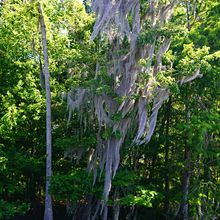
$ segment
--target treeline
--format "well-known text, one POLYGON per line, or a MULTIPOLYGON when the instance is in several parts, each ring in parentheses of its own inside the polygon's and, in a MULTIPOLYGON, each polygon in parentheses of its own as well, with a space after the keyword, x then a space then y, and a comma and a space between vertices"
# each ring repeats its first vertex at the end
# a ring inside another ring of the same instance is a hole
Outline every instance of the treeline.
MULTIPOLYGON (((163 68, 158 73, 151 89, 165 87, 170 89, 169 97, 160 108, 154 133, 149 143, 138 144, 133 141, 138 129, 137 124, 131 124, 125 136, 120 129, 113 130, 104 123, 100 123, 100 117, 105 121, 108 116, 99 116, 103 111, 98 111, 92 100, 105 95, 121 105, 128 97, 115 94, 113 89, 121 79, 108 74, 109 69, 115 65, 114 61, 121 58, 121 54, 129 53, 129 40, 125 37, 118 48, 102 32, 92 42, 90 39, 96 19, 91 10, 90 1, 67 0, 61 1, 50 0, 43 3, 47 33, 52 105, 52 142, 53 174, 50 191, 53 199, 54 219, 132 219, 202 219, 207 220, 220 218, 220 105, 219 99, 220 95, 220 43, 218 39, 220 35, 220 5, 219 1, 199 0, 181 1, 175 8, 172 18, 162 28, 150 26, 147 22, 143 25, 138 41, 139 48, 152 44, 157 50, 160 46, 160 42, 153 39, 171 38, 170 48, 162 57, 163 68), (106 201, 102 196, 106 179, 105 162, 111 151, 103 154, 105 150, 104 144, 110 137, 120 141, 123 136, 123 143, 120 149, 120 160, 117 171, 112 180, 111 189, 106 201), (198 68, 201 76, 184 84, 198 68), (81 106, 81 94, 87 94, 81 106)), ((43 67, 43 56, 39 18, 38 3, 34 1, 9 0, 0 2, 0 160, 0 219, 43 219, 43 212, 45 191, 46 125, 46 109, 43 67)), ((146 82, 150 81, 149 73, 141 74, 136 83, 141 92, 129 98, 134 104, 134 111, 127 111, 125 116, 118 111, 110 116, 113 126, 126 118, 137 120, 137 102, 146 82)), ((141 1, 140 15, 144 18, 144 12, 150 9, 149 1, 141 1)), ((148 60, 141 59, 137 62, 141 69, 149 65, 148 60)), ((157 61, 155 53, 149 66, 154 66, 157 61)), ((108 106, 101 102, 100 107, 107 111, 108 106)), ((171 1, 161 1, 162 5, 171 1)), ((132 18, 128 17, 131 26, 132 18)), ((151 109, 154 103, 149 103, 151 109)))

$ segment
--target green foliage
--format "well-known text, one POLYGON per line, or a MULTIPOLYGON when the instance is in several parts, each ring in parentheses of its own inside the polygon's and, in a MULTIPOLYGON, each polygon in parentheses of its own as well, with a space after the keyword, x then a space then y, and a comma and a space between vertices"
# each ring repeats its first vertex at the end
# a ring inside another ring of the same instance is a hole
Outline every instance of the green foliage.
POLYGON ((157 77, 158 84, 162 87, 166 88, 172 86, 174 83, 175 85, 175 78, 172 77, 172 72, 170 71, 162 71, 158 73, 156 77, 157 77))
POLYGON ((205 46, 201 48, 195 49, 193 43, 189 43, 191 44, 185 44, 183 45, 183 49, 181 53, 182 58, 183 57, 179 62, 177 66, 178 70, 181 74, 182 75, 186 76, 189 75, 193 75, 197 69, 201 69, 203 70, 209 68, 210 68, 210 64, 208 63, 209 57, 209 50, 210 48, 205 46))
POLYGON ((131 171, 124 169, 126 170, 119 170, 116 175, 114 179, 113 178, 113 183, 112 183, 114 187, 129 187, 131 186, 132 188, 139 179, 133 171, 131 171))
MULTIPOLYGON (((174 16, 163 28, 156 26, 152 29, 146 22, 139 39, 139 47, 157 41, 157 49, 161 43, 160 38, 167 37, 172 39, 171 49, 163 56, 163 64, 172 67, 170 71, 162 70, 156 77, 158 87, 167 87, 171 90, 172 96, 159 113, 155 135, 147 146, 133 146, 131 140, 134 135, 134 129, 130 130, 121 152, 121 161, 119 169, 112 182, 112 190, 108 204, 110 206, 119 205, 122 212, 120 219, 126 219, 125 213, 131 208, 136 208, 138 218, 156 219, 161 212, 172 219, 183 197, 182 180, 186 162, 183 154, 187 148, 191 152, 190 164, 191 174, 188 199, 190 219, 201 219, 198 207, 207 219, 220 218, 217 204, 220 199, 220 182, 219 178, 220 162, 219 144, 220 140, 220 119, 219 115, 220 77, 219 72, 220 44, 217 38, 220 32, 219 14, 220 6, 219 1, 198 1, 182 1, 175 11, 174 16), (196 69, 201 69, 202 78, 181 86, 178 81, 184 76, 192 76, 196 69), (186 13, 186 5, 190 3, 188 19, 186 13), (169 213, 163 208, 169 202, 169 213)), ((0 219, 5 219, 24 214, 36 200, 43 201, 44 196, 45 154, 45 91, 41 86, 40 77, 42 58, 38 25, 38 14, 37 5, 31 1, 16 1, 10 0, 0 4, 0 158, 0 219)), ((51 182, 51 192, 57 205, 65 205, 72 202, 82 209, 88 204, 87 196, 91 195, 96 202, 102 199, 103 176, 99 168, 95 187, 93 183, 93 175, 86 172, 87 161, 96 147, 98 126, 95 120, 91 123, 87 119, 89 112, 82 115, 74 112, 72 118, 67 127, 66 102, 61 100, 61 92, 80 87, 86 88, 92 93, 100 96, 104 93, 114 98, 120 106, 127 98, 136 102, 140 95, 119 97, 111 91, 115 82, 104 67, 107 59, 106 51, 110 50, 109 44, 102 39, 90 43, 90 35, 95 16, 86 12, 81 2, 68 0, 61 2, 51 0, 44 3, 50 63, 52 94, 53 165, 55 174, 51 182)), ((104 141, 112 137, 118 139, 122 137, 121 133, 106 127, 101 127, 101 136, 104 141)), ((128 115, 132 116, 132 111, 125 115, 118 113, 112 115, 111 119, 113 123, 117 123, 128 115)), ((141 88, 149 81, 149 74, 143 73, 139 84, 141 88)), ((149 1, 141 1, 141 9, 142 17, 149 6, 149 1)), ((126 52, 130 44, 124 39, 124 48, 120 48, 119 54, 126 52)), ((146 60, 140 60, 139 67, 145 67, 152 64, 146 60)))
POLYGON ((136 205, 139 206, 152 207, 152 202, 158 194, 157 192, 146 189, 141 188, 137 191, 136 195, 133 195, 129 194, 125 197, 120 199, 119 202, 121 204, 127 206, 132 206, 136 205))
MULTIPOLYGON (((0 186, 0 198, 2 198, 0 208, 0 219, 4 219, 12 217, 16 214, 21 215, 25 214, 29 207, 28 203, 33 203, 37 196, 42 200, 44 188, 45 132, 45 91, 41 88, 40 81, 40 75, 42 59, 40 41, 38 9, 35 3, 28 1, 24 3, 21 1, 7 1, 1 8, 0 24, 2 24, 0 28, 0 103, 0 132, 1 136, 0 141, 0 171, 1 175, 0 186)), ((63 105, 61 104, 60 91, 65 89, 65 84, 70 70, 78 74, 87 70, 91 70, 93 63, 90 58, 94 50, 94 44, 89 44, 89 35, 93 18, 85 13, 82 4, 76 1, 66 1, 65 8, 53 1, 49 1, 45 6, 45 17, 47 29, 50 64, 52 91, 53 125, 52 123, 54 137, 59 134, 68 137, 66 130, 67 122, 63 120, 63 105), (89 65, 85 68, 80 68, 85 62, 89 65)), ((65 149, 71 146, 70 142, 64 140, 53 147, 56 154, 54 157, 54 166, 58 169, 65 164, 68 168, 69 162, 63 159, 64 148, 65 149)), ((84 138, 83 143, 88 143, 87 147, 94 143, 94 138, 84 138)))
POLYGON ((139 39, 139 43, 140 45, 144 45, 148 43, 155 43, 156 41, 159 37, 176 38, 181 35, 185 35, 186 31, 186 29, 185 27, 181 25, 177 25, 170 23, 168 23, 162 27, 158 25, 152 28, 148 23, 145 23, 144 26, 143 30, 144 30, 140 35, 139 39))
POLYGON ((29 208, 29 204, 22 203, 18 204, 20 203, 9 203, 3 200, 0 200, 0 219, 5 219, 15 216, 17 214, 25 214, 26 210, 29 208))
POLYGON ((161 196, 160 194, 151 188, 153 187, 146 188, 145 186, 138 184, 141 183, 141 177, 137 176, 133 171, 126 170, 120 170, 116 175, 112 183, 114 188, 119 189, 127 190, 126 196, 120 196, 115 202, 121 205, 126 206, 133 206, 138 205, 136 206, 152 207, 153 201, 161 196))
POLYGON ((51 192, 57 200, 67 200, 71 201, 75 203, 79 202, 84 199, 88 193, 91 193, 92 185, 92 179, 85 170, 81 169, 77 169, 72 172, 68 174, 62 175, 56 175, 52 178, 51 185, 51 192))

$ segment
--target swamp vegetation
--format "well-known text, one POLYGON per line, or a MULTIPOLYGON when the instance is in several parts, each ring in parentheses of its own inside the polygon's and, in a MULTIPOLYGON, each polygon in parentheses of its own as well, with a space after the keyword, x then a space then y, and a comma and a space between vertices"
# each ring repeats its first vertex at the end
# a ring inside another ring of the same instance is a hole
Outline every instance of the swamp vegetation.
POLYGON ((0 0, 0 219, 7 220, 53 220, 164 220, 216 220, 220 218, 220 32, 220 2, 216 0, 98 0, 91 1, 86 0, 0 0))

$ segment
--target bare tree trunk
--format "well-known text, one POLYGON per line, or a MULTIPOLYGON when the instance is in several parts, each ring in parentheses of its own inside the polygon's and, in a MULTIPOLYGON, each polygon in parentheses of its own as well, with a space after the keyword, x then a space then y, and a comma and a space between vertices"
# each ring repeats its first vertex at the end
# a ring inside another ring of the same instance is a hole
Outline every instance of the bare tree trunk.
POLYGON ((40 1, 38 1, 39 5, 40 21, 41 30, 42 38, 43 51, 44 61, 44 66, 43 70, 45 78, 46 98, 46 178, 45 199, 45 205, 44 220, 52 220, 53 218, 52 199, 50 194, 49 193, 50 181, 52 174, 52 145, 51 124, 51 101, 50 82, 49 63, 48 54, 47 43, 46 34, 46 30, 43 11, 40 1))
POLYGON ((169 133, 170 123, 171 105, 172 101, 171 100, 171 96, 167 105, 166 113, 165 113, 167 118, 166 121, 165 140, 165 158, 164 160, 166 172, 164 181, 165 183, 165 193, 164 206, 164 210, 166 214, 166 218, 169 219, 169 213, 170 205, 169 198, 170 184, 169 167, 169 155, 170 149, 169 144, 169 133))
POLYGON ((190 182, 191 170, 190 163, 191 157, 191 153, 189 148, 185 147, 185 151, 184 155, 185 163, 183 175, 182 182, 182 190, 183 194, 182 201, 180 205, 180 207, 178 215, 178 219, 184 220, 188 220, 188 198, 190 182))

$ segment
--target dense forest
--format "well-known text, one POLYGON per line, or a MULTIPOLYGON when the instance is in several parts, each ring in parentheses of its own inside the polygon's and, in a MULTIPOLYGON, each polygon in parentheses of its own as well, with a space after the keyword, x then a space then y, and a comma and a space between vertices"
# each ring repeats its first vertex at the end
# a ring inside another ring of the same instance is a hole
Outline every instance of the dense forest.
POLYGON ((7 220, 153 220, 216 220, 220 218, 220 0, 214 0, 63 0, 0 0, 0 219, 7 220))

